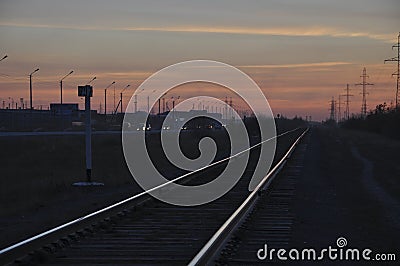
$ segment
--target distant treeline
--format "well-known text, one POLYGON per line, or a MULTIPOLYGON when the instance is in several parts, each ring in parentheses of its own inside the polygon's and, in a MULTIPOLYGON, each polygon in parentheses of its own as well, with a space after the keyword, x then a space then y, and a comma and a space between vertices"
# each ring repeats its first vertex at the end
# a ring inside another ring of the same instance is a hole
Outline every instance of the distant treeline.
POLYGON ((384 135, 393 138, 400 139, 400 110, 393 107, 390 107, 385 103, 376 106, 374 110, 370 111, 368 115, 364 118, 360 116, 351 118, 347 120, 342 123, 342 127, 349 129, 362 130, 384 135))
POLYGON ((307 127, 308 125, 307 121, 303 120, 303 118, 301 117, 295 116, 294 118, 290 119, 283 116, 279 116, 279 118, 275 119, 275 123, 277 128, 282 130, 283 131, 290 130, 299 127, 307 127))
MULTIPOLYGON (((292 119, 287 118, 283 116, 278 115, 278 116, 275 120, 275 124, 277 132, 277 134, 283 133, 283 132, 294 129, 298 127, 305 127, 309 124, 308 123, 300 117, 297 117, 297 116, 292 119)), ((260 133, 259 128, 259 124, 256 118, 254 117, 248 117, 244 119, 244 121, 245 125, 250 136, 251 135, 259 135, 260 133)), ((269 119, 265 117, 261 117, 261 120, 265 119, 269 119)))

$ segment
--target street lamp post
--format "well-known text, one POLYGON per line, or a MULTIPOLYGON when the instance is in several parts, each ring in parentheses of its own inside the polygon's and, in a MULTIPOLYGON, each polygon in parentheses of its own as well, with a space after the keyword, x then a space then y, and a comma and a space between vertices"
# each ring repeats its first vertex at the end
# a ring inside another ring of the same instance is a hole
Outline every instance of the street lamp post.
MULTIPOLYGON (((130 84, 128 84, 128 85, 124 87, 124 88, 120 93, 120 111, 122 115, 123 112, 122 99, 123 99, 122 97, 123 93, 126 89, 130 87, 130 84)), ((115 113, 117 113, 117 110, 115 110, 115 113)))
POLYGON ((145 89, 143 87, 142 89, 138 91, 138 92, 137 94, 135 90, 134 101, 134 110, 135 114, 137 112, 137 108, 138 98, 137 96, 145 89))
POLYGON ((161 98, 162 98, 167 94, 165 93, 159 97, 158 100, 158 115, 162 114, 161 113, 161 98))
POLYGON ((180 98, 180 96, 179 96, 176 98, 172 97, 172 101, 173 107, 172 106, 173 118, 173 125, 174 129, 176 128, 176 124, 175 109, 175 100, 178 102, 180 98))
POLYGON ((0 59, 0 62, 7 58, 9 56, 5 55, 4 57, 0 59))
POLYGON ((115 82, 114 80, 113 82, 106 87, 104 93, 104 106, 105 108, 104 113, 106 116, 107 104, 107 89, 116 83, 115 82))
POLYGON ((62 90, 63 88, 63 80, 74 72, 72 69, 71 71, 60 80, 60 103, 63 104, 62 90))
MULTIPOLYGON (((166 106, 165 97, 164 97, 162 98, 163 106, 163 114, 166 110, 166 106)), ((163 95, 165 96, 165 94, 163 95)))
POLYGON ((30 109, 33 109, 32 92, 32 76, 35 72, 39 71, 39 68, 35 69, 32 73, 31 72, 29 76, 30 80, 30 109))
POLYGON ((150 102, 149 104, 150 96, 155 92, 157 91, 155 90, 153 90, 147 97, 147 110, 149 115, 150 113, 150 102))
POLYGON ((86 85, 88 85, 93 81, 97 79, 97 77, 96 76, 92 78, 86 85))

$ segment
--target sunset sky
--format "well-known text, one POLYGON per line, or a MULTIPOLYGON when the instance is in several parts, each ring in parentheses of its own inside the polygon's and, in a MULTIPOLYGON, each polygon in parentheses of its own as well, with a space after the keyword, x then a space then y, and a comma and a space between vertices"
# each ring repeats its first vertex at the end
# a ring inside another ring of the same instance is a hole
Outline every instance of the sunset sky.
MULTIPOLYGON (((71 70, 75 72, 64 81, 64 102, 83 102, 77 96, 77 85, 85 84, 95 75, 93 105, 97 110, 103 99, 104 88, 115 80, 117 94, 128 84, 132 85, 126 92, 126 101, 142 81, 154 72, 172 64, 187 60, 202 59, 220 61, 237 67, 256 81, 268 99, 274 113, 281 113, 289 117, 311 115, 316 121, 329 117, 329 102, 332 96, 337 97, 349 83, 353 96, 350 112, 359 113, 361 106, 361 87, 353 85, 361 81, 362 68, 366 67, 373 87, 369 87, 368 105, 371 109, 378 103, 395 101, 395 78, 390 75, 396 70, 393 63, 383 64, 384 60, 397 55, 391 47, 397 40, 400 29, 400 2, 396 0, 345 0, 329 1, 325 0, 213 1, 187 1, 73 0, 68 1, 48 0, 1 0, 0 5, 0 58, 7 54, 8 58, 0 62, 0 104, 21 98, 29 99, 29 74, 39 66, 40 71, 34 74, 34 107, 47 107, 50 102, 59 102, 59 80, 71 70)), ((188 92, 201 95, 201 89, 187 87, 188 92)), ((110 87, 108 105, 111 111, 113 87, 110 87)), ((142 100, 142 109, 147 105, 142 100)), ((218 95, 223 98, 225 93, 218 95)))

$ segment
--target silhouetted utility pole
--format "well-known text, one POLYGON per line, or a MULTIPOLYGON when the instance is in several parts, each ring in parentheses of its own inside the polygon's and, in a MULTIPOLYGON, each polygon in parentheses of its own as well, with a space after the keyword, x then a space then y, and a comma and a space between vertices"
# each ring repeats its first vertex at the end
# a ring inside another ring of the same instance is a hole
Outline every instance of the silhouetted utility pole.
POLYGON ((341 115, 341 107, 342 103, 341 99, 342 95, 339 94, 338 99, 339 99, 338 102, 338 113, 337 118, 338 122, 340 122, 342 118, 341 115))
POLYGON ((33 109, 32 90, 32 75, 38 71, 39 71, 39 68, 35 69, 32 73, 29 74, 30 88, 30 109, 33 109))
POLYGON ((332 99, 330 102, 330 120, 336 121, 335 120, 335 101, 333 96, 332 99))
POLYGON ((348 120, 350 116, 350 103, 349 105, 350 101, 350 97, 354 95, 350 94, 349 84, 347 84, 346 89, 345 88, 346 94, 344 96, 346 97, 346 101, 345 104, 346 102, 345 116, 346 120, 348 120))
POLYGON ((367 88, 365 87, 375 85, 371 83, 367 83, 366 80, 366 79, 370 77, 366 74, 366 69, 364 66, 363 73, 360 77, 362 78, 362 83, 355 84, 356 86, 361 85, 362 85, 362 99, 361 116, 365 118, 367 114, 367 106, 366 95, 369 94, 366 90, 366 89, 367 88))
MULTIPOLYGON (((113 105, 114 111, 116 108, 116 97, 115 90, 115 86, 114 84, 113 91, 113 105)), ((115 112, 116 114, 116 111, 115 112)))
POLYGON ((225 97, 225 119, 228 119, 228 97, 225 97))
POLYGON ((229 113, 229 119, 232 119, 233 117, 233 106, 232 97, 230 97, 229 106, 231 107, 229 113))
POLYGON ((135 94, 134 97, 134 113, 138 112, 137 111, 137 94, 135 94))
POLYGON ((63 80, 69 76, 75 71, 72 70, 60 80, 60 104, 63 104, 62 92, 63 88, 63 80))
POLYGON ((121 91, 120 96, 120 112, 122 115, 123 111, 123 107, 122 103, 123 95, 121 91))
POLYGON ((105 101, 104 106, 104 113, 106 116, 107 110, 107 89, 111 86, 115 84, 115 81, 114 81, 106 87, 104 91, 104 103, 105 101))
POLYGON ((138 96, 143 90, 144 92, 144 88, 140 89, 139 91, 135 91, 134 96, 134 111, 135 113, 139 110, 137 108, 138 102, 138 96))
POLYGON ((121 89, 120 95, 120 99, 114 111, 114 114, 117 114, 118 108, 119 106, 120 108, 120 112, 122 115, 123 111, 123 93, 126 89, 130 87, 130 85, 127 85, 122 91, 121 89))
POLYGON ((389 59, 384 60, 384 63, 388 61, 389 62, 397 62, 397 72, 393 73, 392 76, 397 76, 396 91, 395 101, 396 105, 396 109, 400 108, 399 107, 399 100, 400 102, 399 95, 399 88, 400 70, 400 31, 398 37, 397 45, 393 45, 392 48, 397 48, 397 57, 396 57, 389 59))
POLYGON ((149 115, 151 113, 149 112, 153 109, 153 105, 151 109, 150 106, 150 96, 155 92, 157 91, 155 90, 153 90, 147 97, 147 111, 149 115))

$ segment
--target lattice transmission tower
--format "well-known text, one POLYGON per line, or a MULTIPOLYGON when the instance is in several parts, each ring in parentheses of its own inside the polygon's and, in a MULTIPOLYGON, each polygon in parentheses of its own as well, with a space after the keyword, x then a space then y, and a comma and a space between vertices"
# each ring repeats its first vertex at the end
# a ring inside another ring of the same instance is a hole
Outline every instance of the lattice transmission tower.
POLYGON ((336 119, 336 104, 333 96, 332 99, 330 102, 330 120, 331 120, 335 121, 336 119))
POLYGON ((400 31, 398 37, 397 45, 393 45, 392 48, 397 48, 397 57, 395 57, 388 59, 384 60, 384 63, 389 62, 397 62, 397 72, 393 73, 392 76, 397 76, 396 88, 395 103, 395 105, 397 110, 400 106, 399 105, 400 100, 399 97, 400 97, 399 93, 399 89, 400 71, 400 31))
POLYGON ((346 104, 345 110, 344 117, 347 121, 350 117, 350 97, 351 97, 354 95, 350 94, 350 91, 349 84, 347 84, 345 91, 347 92, 343 95, 346 97, 345 100, 345 106, 346 104))
POLYGON ((364 66, 363 73, 360 77, 362 78, 362 83, 354 84, 357 86, 361 85, 362 87, 362 99, 361 116, 365 118, 367 114, 367 104, 366 95, 369 94, 366 90, 367 86, 372 86, 375 84, 369 83, 367 82, 367 78, 369 78, 368 74, 367 76, 366 68, 364 66))

